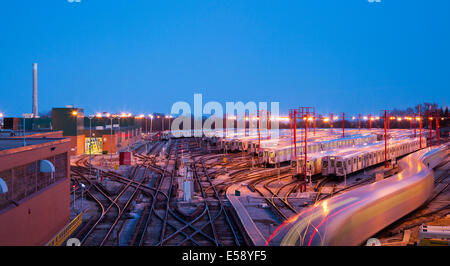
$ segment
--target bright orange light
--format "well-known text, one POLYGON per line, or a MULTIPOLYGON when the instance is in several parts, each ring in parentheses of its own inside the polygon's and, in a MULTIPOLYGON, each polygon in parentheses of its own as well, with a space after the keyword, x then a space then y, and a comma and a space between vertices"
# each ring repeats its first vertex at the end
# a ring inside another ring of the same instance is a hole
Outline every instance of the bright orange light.
POLYGON ((3 113, 0 113, 0 117, 3 117, 3 113))
POLYGON ((353 115, 352 120, 355 120, 357 118, 354 116, 353 115))
POLYGON ((329 122, 329 118, 327 117, 325 117, 324 120, 324 122, 329 122))
POLYGON ((364 116, 363 119, 366 120, 369 118, 366 116, 364 116))
POLYGON ((101 118, 102 116, 102 114, 101 113, 97 113, 96 116, 97 118, 101 118))
POLYGON ((77 111, 73 111, 72 114, 74 116, 76 116, 78 114, 77 111))
POLYGON ((329 211, 327 204, 327 201, 324 201, 322 205, 323 207, 324 216, 325 215, 327 215, 329 211))
POLYGON ((403 118, 399 117, 398 116, 397 121, 401 121, 402 119, 403 118))

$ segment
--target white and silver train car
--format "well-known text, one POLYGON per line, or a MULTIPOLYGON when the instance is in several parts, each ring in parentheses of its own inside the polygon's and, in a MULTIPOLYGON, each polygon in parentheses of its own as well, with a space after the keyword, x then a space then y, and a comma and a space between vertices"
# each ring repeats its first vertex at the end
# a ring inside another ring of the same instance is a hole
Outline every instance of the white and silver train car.
MULTIPOLYGON (((380 141, 374 145, 370 145, 359 151, 352 150, 339 153, 332 156, 327 156, 322 159, 322 175, 326 176, 329 175, 344 176, 378 164, 384 162, 384 142, 380 141)), ((389 141, 388 148, 388 155, 387 159, 391 160, 416 151, 420 149, 420 138, 407 138, 395 139, 389 141)), ((426 143, 425 138, 422 138, 422 148, 426 147, 426 143)))
MULTIPOLYGON (((332 140, 318 141, 312 142, 307 145, 307 152, 311 154, 316 153, 323 151, 327 151, 339 148, 343 148, 348 147, 365 143, 371 143, 376 141, 376 135, 356 135, 348 137, 333 139, 332 140)), ((268 165, 274 165, 278 163, 291 162, 293 156, 293 151, 295 148, 293 145, 287 145, 271 148, 262 148, 259 154, 260 160, 264 163, 268 165)), ((299 158, 304 152, 304 147, 303 142, 296 147, 297 158, 299 158)))

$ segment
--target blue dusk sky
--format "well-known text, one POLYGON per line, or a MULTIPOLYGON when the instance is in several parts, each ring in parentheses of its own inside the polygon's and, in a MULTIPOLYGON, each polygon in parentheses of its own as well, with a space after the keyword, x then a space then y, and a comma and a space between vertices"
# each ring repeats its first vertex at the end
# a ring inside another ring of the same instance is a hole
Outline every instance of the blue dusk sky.
POLYGON ((404 108, 425 102, 436 102, 441 106, 450 100, 450 0, 383 0, 379 3, 372 3, 367 0, 321 0, 269 1, 259 0, 203 1, 187 0, 174 1, 128 0, 82 0, 76 3, 65 0, 10 0, 0 2, 0 111, 7 116, 17 116, 31 112, 32 94, 32 62, 38 62, 39 111, 44 112, 68 105, 84 108, 87 114, 102 111, 139 113, 170 112, 172 104, 178 101, 193 102, 193 93, 203 93, 203 101, 244 101, 278 101, 282 112, 287 113, 288 109, 300 106, 314 106, 320 114, 343 112, 350 114, 378 113, 382 109, 404 108))

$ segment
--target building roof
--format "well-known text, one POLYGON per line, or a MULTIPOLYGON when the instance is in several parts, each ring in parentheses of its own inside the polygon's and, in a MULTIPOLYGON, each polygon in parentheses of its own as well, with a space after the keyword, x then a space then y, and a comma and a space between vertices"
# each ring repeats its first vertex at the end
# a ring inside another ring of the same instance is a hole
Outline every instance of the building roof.
MULTIPOLYGON (((0 130, 0 138, 8 138, 12 136, 16 137, 19 136, 23 136, 23 130, 12 130, 2 129, 4 130, 0 130)), ((31 131, 25 131, 25 135, 27 136, 31 135, 49 133, 53 133, 56 131, 48 130, 33 130, 31 131)))
POLYGON ((24 139, 22 138, 0 138, 0 154, 2 153, 1 151, 3 151, 15 149, 19 148, 24 147, 25 149, 34 148, 33 146, 39 146, 42 144, 56 144, 65 142, 71 140, 64 138, 25 138, 25 146, 24 143, 24 139))

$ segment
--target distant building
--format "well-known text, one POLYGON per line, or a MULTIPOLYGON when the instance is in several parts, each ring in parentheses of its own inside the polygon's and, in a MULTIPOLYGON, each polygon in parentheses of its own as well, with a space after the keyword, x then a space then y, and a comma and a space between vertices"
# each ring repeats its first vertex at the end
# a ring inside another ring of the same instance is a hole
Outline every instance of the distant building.
POLYGON ((81 108, 66 107, 64 108, 52 108, 52 126, 54 130, 62 130, 64 137, 70 138, 71 144, 70 155, 78 155, 84 153, 84 110, 81 108))

